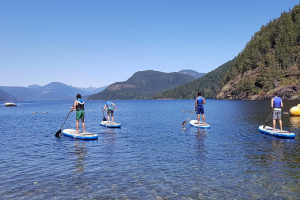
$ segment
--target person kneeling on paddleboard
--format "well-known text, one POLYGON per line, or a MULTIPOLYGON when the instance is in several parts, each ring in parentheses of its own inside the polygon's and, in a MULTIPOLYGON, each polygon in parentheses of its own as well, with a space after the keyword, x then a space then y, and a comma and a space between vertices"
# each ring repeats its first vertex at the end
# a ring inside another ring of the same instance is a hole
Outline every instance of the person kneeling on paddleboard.
POLYGON ((202 114, 203 121, 203 125, 205 125, 205 120, 204 109, 203 104, 205 104, 205 99, 201 96, 201 92, 198 92, 198 96, 195 101, 195 110, 197 115, 198 121, 198 125, 200 125, 200 114, 202 114))
POLYGON ((278 119, 280 127, 280 131, 282 131, 282 127, 281 112, 281 108, 283 107, 283 103, 281 98, 279 96, 278 98, 278 93, 276 92, 274 92, 274 98, 272 98, 271 103, 271 107, 273 110, 273 131, 277 130, 276 129, 276 119, 278 119))
POLYGON ((104 114, 104 112, 107 108, 107 118, 109 123, 110 123, 110 119, 109 114, 111 114, 112 122, 113 124, 114 120, 114 114, 113 116, 114 110, 114 108, 116 112, 117 110, 116 105, 113 103, 107 100, 106 100, 103 111, 104 114))
POLYGON ((72 107, 71 106, 71 110, 77 109, 76 110, 76 130, 78 135, 79 122, 79 119, 81 119, 83 129, 83 133, 85 133, 85 128, 84 117, 85 113, 84 108, 84 102, 81 98, 81 95, 79 94, 76 95, 77 101, 76 99, 72 107))

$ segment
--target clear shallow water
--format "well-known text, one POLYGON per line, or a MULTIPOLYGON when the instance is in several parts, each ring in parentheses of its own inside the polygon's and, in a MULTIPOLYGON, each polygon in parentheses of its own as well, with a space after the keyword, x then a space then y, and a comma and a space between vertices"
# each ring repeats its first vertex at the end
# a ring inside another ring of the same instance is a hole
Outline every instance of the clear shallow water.
MULTIPOLYGON (((205 106, 206 122, 211 125, 211 129, 205 131, 186 125, 186 129, 182 130, 180 124, 190 116, 189 112, 182 113, 181 110, 193 110, 194 100, 143 100, 141 101, 113 101, 117 106, 118 110, 115 114, 115 121, 122 123, 122 129, 109 129, 101 126, 103 101, 86 101, 86 123, 87 131, 99 134, 99 139, 92 141, 77 140, 68 137, 54 138, 55 134, 61 127, 73 102, 17 102, 18 107, 4 107, 4 101, 0 105, 0 143, 1 147, 0 178, 0 197, 4 199, 221 199, 298 199, 300 192, 299 178, 300 174, 300 144, 299 140, 300 118, 283 115, 283 125, 285 130, 291 130, 296 133, 296 139, 282 139, 262 134, 258 130, 258 126, 264 123, 270 114, 270 101, 226 101, 208 100, 205 106), (43 111, 49 112, 44 115, 43 111)), ((63 128, 75 128, 75 113, 71 113, 63 128)), ((285 101, 283 111, 287 111, 293 106, 297 105, 300 101, 285 101)), ((195 114, 191 119, 197 119, 195 114)), ((272 125, 270 119, 268 125, 272 125)))

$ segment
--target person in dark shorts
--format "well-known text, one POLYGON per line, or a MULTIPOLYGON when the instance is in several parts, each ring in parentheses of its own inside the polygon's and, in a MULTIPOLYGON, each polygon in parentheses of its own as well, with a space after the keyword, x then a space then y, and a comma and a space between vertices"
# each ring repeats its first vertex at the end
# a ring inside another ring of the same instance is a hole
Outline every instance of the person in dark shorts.
POLYGON ((109 115, 111 115, 111 120, 112 118, 111 122, 114 123, 114 110, 117 111, 116 105, 113 103, 107 100, 106 101, 104 106, 103 113, 107 108, 107 118, 109 123, 110 123, 110 119, 109 115))
POLYGON ((281 108, 283 107, 283 103, 281 98, 279 96, 278 98, 278 93, 276 92, 273 94, 274 98, 272 98, 271 103, 271 107, 273 111, 273 131, 277 130, 276 129, 276 120, 280 121, 279 122, 280 127, 280 131, 282 131, 282 127, 281 112, 281 108))
POLYGON ((195 110, 197 115, 198 121, 198 125, 200 125, 200 114, 202 114, 203 122, 203 124, 205 124, 205 120, 204 109, 203 105, 205 104, 205 99, 201 96, 201 92, 198 92, 198 96, 195 101, 195 110))
POLYGON ((84 106, 84 102, 81 98, 81 95, 79 94, 76 95, 77 101, 76 99, 72 107, 71 108, 72 110, 76 109, 76 130, 78 135, 79 121, 81 119, 83 129, 83 133, 85 133, 85 126, 84 119, 85 115, 84 106))

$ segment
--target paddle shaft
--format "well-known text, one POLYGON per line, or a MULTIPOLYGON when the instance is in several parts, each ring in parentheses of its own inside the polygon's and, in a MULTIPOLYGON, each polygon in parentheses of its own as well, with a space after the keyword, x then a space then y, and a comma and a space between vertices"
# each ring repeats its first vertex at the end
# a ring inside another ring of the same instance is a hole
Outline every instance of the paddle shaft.
POLYGON ((270 115, 266 121, 263 127, 264 129, 269 119, 273 113, 273 110, 270 115))
POLYGON ((103 121, 107 121, 107 120, 104 115, 104 110, 105 112, 104 108, 102 109, 103 113, 103 121))
POLYGON ((72 111, 73 110, 70 110, 64 122, 61 127, 61 130, 64 125, 69 115, 72 111))
POLYGON ((182 123, 182 126, 185 126, 186 122, 190 119, 195 112, 193 112, 187 120, 182 123))

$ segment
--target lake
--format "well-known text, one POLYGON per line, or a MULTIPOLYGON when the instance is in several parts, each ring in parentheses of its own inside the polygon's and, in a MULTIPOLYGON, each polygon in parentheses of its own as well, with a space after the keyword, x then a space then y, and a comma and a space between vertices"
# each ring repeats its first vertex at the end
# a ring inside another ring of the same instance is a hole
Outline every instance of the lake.
MULTIPOLYGON (((1 199, 298 199, 300 195, 300 142, 299 138, 300 118, 282 114, 284 129, 292 131, 296 134, 296 139, 282 139, 260 133, 257 127, 265 123, 271 112, 270 101, 236 101, 206 100, 205 110, 206 120, 211 126, 209 130, 198 129, 187 124, 185 130, 181 129, 181 124, 191 115, 188 110, 194 110, 194 100, 120 100, 111 102, 116 103, 115 121, 123 124, 120 129, 110 129, 99 125, 103 117, 101 110, 105 101, 85 101, 86 118, 86 131, 98 134, 98 140, 88 141, 66 137, 56 138, 55 134, 61 127, 74 101, 56 102, 16 102, 18 107, 5 107, 4 102, 0 102, 0 138, 1 154, 0 195, 1 199)), ((72 112, 67 120, 63 128, 75 128, 75 112, 72 112)), ((288 112, 291 107, 298 105, 300 101, 284 101, 283 112, 288 112)), ((195 114, 190 119, 197 119, 195 114)), ((268 125, 273 124, 270 118, 268 125)))

